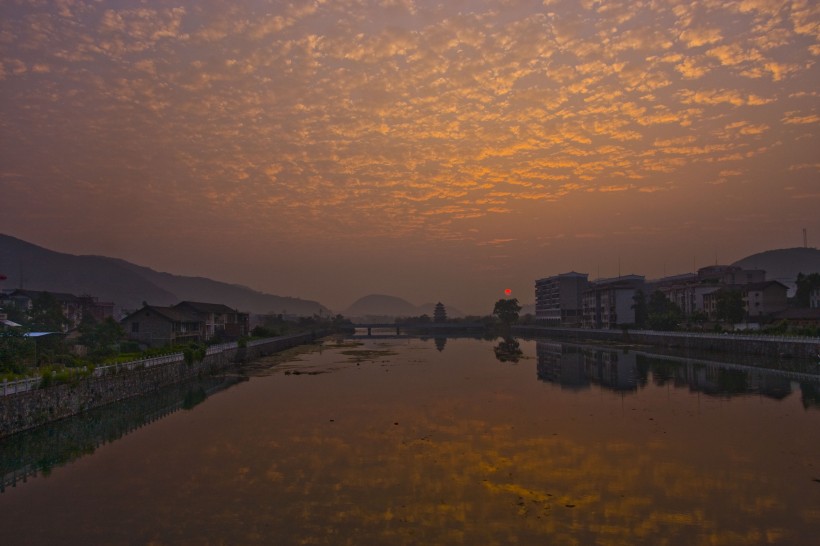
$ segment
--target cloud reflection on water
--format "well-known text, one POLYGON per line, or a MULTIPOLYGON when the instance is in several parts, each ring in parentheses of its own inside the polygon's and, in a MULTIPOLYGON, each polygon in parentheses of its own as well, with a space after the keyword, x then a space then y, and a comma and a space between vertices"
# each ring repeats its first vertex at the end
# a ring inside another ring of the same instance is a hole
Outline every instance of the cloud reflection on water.
POLYGON ((817 478, 820 441, 816 434, 820 413, 802 408, 797 397, 714 397, 648 380, 632 391, 615 390, 594 382, 579 391, 536 380, 537 356, 535 342, 521 341, 522 359, 514 367, 496 361, 492 342, 451 338, 442 353, 432 340, 367 341, 354 356, 342 354, 350 346, 325 346, 320 353, 303 354, 279 373, 255 377, 186 412, 178 412, 30 485, 0 498, 0 512, 7 516, 9 534, 45 545, 59 533, 63 538, 115 544, 535 544, 639 544, 702 545, 793 544, 807 542, 820 524, 817 478), (51 523, 31 531, 33 513, 51 523), (331 373, 309 374, 326 368, 331 373), (373 359, 355 360, 368 353, 373 359))

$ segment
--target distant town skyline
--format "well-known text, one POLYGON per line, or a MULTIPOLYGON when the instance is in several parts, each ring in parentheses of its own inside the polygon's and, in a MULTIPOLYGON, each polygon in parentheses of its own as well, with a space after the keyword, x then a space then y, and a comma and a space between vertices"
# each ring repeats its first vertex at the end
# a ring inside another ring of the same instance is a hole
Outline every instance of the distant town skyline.
POLYGON ((820 5, 809 0, 701 0, 687 1, 527 0, 438 2, 390 0, 287 3, 250 0, 185 3, 156 0, 134 3, 64 0, 45 3, 23 0, 0 4, 0 231, 59 252, 115 256, 157 270, 242 284, 268 293, 316 300, 338 312, 366 294, 390 294, 417 304, 440 301, 469 313, 484 313, 508 290, 522 302, 533 302, 533 280, 573 270, 602 278, 637 272, 650 278, 692 271, 714 263, 727 264, 764 250, 803 246, 803 228, 811 248, 820 242, 820 65, 820 5))

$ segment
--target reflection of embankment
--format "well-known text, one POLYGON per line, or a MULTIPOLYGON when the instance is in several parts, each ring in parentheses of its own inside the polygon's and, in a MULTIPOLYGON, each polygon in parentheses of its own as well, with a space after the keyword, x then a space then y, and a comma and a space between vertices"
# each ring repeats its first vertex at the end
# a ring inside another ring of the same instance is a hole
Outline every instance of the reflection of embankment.
POLYGON ((685 351, 688 357, 698 352, 718 353, 722 361, 724 355, 751 355, 761 357, 806 359, 815 362, 820 355, 820 340, 813 338, 740 334, 718 334, 685 332, 572 328, 533 326, 513 326, 512 334, 530 339, 560 340, 572 343, 590 343, 599 342, 609 345, 626 344, 632 346, 647 346, 685 351))
POLYGON ((791 394, 793 381, 799 383, 804 407, 820 406, 820 375, 792 370, 759 368, 755 366, 711 360, 679 357, 642 351, 603 349, 598 347, 560 342, 536 341, 538 380, 559 384, 562 388, 575 389, 585 389, 594 384, 610 390, 624 392, 635 391, 645 386, 650 380, 657 385, 671 385, 711 395, 728 396, 756 394, 780 400, 791 394))
POLYGON ((145 425, 149 424, 181 409, 190 409, 211 395, 244 380, 241 376, 208 377, 193 381, 169 386, 148 395, 132 398, 96 409, 28 431, 0 439, 0 492, 4 492, 6 487, 15 486, 40 472, 47 476, 52 469, 94 452, 101 445, 116 440, 145 425))

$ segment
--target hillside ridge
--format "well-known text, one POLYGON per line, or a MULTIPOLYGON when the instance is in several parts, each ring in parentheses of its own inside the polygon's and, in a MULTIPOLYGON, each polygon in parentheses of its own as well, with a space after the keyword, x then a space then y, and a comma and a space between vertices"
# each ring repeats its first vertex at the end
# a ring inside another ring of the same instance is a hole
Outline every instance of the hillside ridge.
POLYGON ((94 255, 74 255, 51 250, 5 234, 0 234, 0 272, 7 277, 1 286, 6 289, 23 287, 27 289, 69 293, 77 295, 89 294, 101 300, 114 302, 117 311, 138 309, 144 301, 154 305, 171 305, 186 300, 225 304, 240 311, 260 314, 283 313, 309 316, 318 313, 329 314, 329 310, 318 302, 291 297, 268 294, 237 284, 232 284, 201 277, 190 277, 161 272, 117 258, 94 255))

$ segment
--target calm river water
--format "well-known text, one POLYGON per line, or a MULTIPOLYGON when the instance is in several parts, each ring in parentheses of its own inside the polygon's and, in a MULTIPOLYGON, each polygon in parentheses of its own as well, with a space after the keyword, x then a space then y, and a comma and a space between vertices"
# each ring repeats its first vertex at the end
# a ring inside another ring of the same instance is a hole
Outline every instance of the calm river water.
POLYGON ((358 545, 383 544, 696 545, 817 544, 820 536, 820 383, 816 369, 793 375, 654 356, 638 351, 609 350, 542 341, 496 342, 454 339, 377 339, 330 342, 289 362, 273 358, 241 378, 212 379, 171 389, 0 441, 0 471, 5 476, 0 501, 0 544, 88 544, 213 545, 280 544, 358 545))

